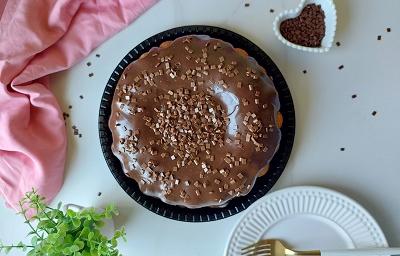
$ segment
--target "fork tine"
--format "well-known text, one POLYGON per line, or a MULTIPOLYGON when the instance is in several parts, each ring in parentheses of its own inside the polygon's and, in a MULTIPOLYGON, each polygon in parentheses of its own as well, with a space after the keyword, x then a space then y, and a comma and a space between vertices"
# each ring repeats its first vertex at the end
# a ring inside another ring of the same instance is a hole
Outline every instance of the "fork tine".
POLYGON ((242 255, 250 256, 266 255, 271 255, 271 251, 270 244, 266 244, 265 241, 262 243, 257 243, 259 244, 251 247, 245 247, 248 249, 242 249, 242 255))
POLYGON ((253 251, 249 251, 244 253, 243 253, 240 255, 247 256, 271 256, 271 253, 269 252, 264 252, 260 251, 262 252, 253 251))
POLYGON ((270 243, 269 245, 268 240, 261 240, 257 242, 250 245, 246 247, 242 248, 242 252, 243 250, 247 250, 253 247, 256 247, 260 245, 264 245, 264 244, 268 246, 270 246, 270 243))
POLYGON ((257 253, 271 253, 271 249, 269 247, 263 246, 259 246, 252 248, 245 251, 242 251, 242 254, 257 253))

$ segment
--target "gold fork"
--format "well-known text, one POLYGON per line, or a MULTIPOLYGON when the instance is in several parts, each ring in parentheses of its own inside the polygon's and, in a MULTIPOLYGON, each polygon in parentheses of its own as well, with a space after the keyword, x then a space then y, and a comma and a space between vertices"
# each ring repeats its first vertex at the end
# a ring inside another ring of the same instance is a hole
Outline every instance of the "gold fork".
POLYGON ((242 249, 241 255, 250 256, 379 256, 396 255, 400 255, 400 248, 374 248, 358 249, 336 250, 330 250, 322 251, 318 250, 300 251, 292 249, 285 245, 281 240, 273 239, 268 239, 266 240, 262 240, 253 244, 242 249))

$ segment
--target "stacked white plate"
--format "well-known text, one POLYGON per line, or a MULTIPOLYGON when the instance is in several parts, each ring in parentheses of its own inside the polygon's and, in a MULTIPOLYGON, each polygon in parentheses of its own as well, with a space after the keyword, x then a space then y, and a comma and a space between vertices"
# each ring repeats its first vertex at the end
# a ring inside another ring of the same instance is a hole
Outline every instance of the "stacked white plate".
POLYGON ((388 247, 387 241, 380 227, 371 215, 355 201, 339 193, 328 189, 316 187, 293 187, 272 193, 259 200, 249 208, 234 230, 229 240, 225 255, 230 256, 236 256, 240 254, 242 248, 262 239, 282 239, 294 248, 302 250, 315 249, 341 249, 379 247, 388 247))

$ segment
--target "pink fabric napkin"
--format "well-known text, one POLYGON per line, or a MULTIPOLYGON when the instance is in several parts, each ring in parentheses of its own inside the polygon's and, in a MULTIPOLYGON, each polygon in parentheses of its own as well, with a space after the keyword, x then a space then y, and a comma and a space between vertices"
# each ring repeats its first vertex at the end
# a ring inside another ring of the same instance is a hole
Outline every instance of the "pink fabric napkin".
POLYGON ((16 208, 18 200, 23 196, 25 192, 35 188, 50 201, 60 189, 63 182, 64 167, 66 155, 66 131, 62 115, 56 100, 49 89, 49 82, 48 75, 61 70, 65 70, 81 60, 102 42, 123 28, 154 4, 158 0, 0 0, 0 159, 0 190, 8 206, 16 208))

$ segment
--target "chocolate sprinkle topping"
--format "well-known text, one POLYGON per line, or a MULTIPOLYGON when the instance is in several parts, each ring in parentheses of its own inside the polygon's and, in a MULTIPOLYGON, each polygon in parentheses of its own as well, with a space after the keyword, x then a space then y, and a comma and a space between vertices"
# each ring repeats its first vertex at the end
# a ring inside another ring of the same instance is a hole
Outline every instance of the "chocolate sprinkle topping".
POLYGON ((271 80, 264 70, 253 58, 241 55, 229 43, 203 36, 185 36, 177 39, 165 47, 151 49, 145 56, 130 64, 125 70, 119 81, 114 95, 109 126, 113 135, 112 151, 121 161, 126 175, 137 181, 142 192, 148 195, 157 197, 167 203, 192 208, 208 206, 222 206, 234 197, 244 195, 248 193, 259 173, 267 167, 279 144, 281 132, 276 127, 275 117, 279 108, 278 96, 271 80))

